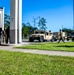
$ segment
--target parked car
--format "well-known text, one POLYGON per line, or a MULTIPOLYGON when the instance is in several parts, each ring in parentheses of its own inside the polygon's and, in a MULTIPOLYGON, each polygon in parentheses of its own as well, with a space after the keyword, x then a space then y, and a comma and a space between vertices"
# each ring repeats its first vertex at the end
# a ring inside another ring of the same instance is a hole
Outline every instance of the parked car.
MULTIPOLYGON (((59 38, 59 32, 53 32, 54 41, 57 41, 59 38)), ((62 36, 64 39, 65 41, 67 38, 67 33, 66 32, 62 32, 62 36)))
POLYGON ((72 40, 73 42, 74 40, 74 32, 72 32, 72 34, 71 32, 67 38, 72 40))
POLYGON ((49 41, 53 41, 53 34, 50 32, 39 30, 35 30, 33 35, 32 33, 29 38, 29 41, 32 42, 35 40, 38 40, 40 42, 49 41))

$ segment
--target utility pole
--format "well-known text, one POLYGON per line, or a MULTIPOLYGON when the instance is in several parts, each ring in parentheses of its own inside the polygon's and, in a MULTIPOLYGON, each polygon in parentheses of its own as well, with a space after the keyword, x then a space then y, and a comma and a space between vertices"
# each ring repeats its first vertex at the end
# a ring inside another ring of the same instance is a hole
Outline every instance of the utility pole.
POLYGON ((74 29, 74 21, 73 23, 73 31, 74 29))
MULTIPOLYGON (((40 27, 40 15, 39 17, 39 25, 40 27)), ((41 28, 39 28, 39 29, 40 29, 41 28)))
MULTIPOLYGON (((74 18, 73 20, 73 31, 74 29, 74 18)), ((73 1, 73 12, 74 10, 74 0, 73 1)), ((74 17, 74 11, 73 13, 73 19, 74 17)))
POLYGON ((62 26, 62 31, 63 29, 63 24, 62 26))
POLYGON ((35 29, 36 23, 36 18, 33 17, 34 27, 35 29))
POLYGON ((40 16, 39 16, 36 18, 33 17, 34 27, 35 29, 36 25, 36 21, 39 17, 39 22, 40 20, 40 16))

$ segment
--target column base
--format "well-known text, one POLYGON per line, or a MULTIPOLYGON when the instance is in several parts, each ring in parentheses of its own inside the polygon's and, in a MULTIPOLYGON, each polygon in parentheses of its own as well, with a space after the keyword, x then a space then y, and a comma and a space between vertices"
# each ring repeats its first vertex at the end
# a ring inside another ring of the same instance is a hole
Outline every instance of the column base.
MULTIPOLYGON (((19 30, 10 30, 10 44, 21 44, 22 43, 22 41, 19 42, 19 38, 21 38, 21 36, 19 35, 19 30), (18 33, 16 34, 16 32, 18 33)), ((22 40, 22 39, 21 40, 22 40)))
POLYGON ((16 42, 18 41, 14 38, 18 38, 15 36, 15 30, 10 30, 10 44, 18 44, 16 42))

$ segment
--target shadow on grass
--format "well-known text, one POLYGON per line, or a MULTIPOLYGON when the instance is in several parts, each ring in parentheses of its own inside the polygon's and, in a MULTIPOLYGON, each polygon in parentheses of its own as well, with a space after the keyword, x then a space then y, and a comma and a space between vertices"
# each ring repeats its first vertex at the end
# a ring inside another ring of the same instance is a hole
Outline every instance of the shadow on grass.
POLYGON ((7 44, 1 44, 0 46, 10 46, 7 44))
POLYGON ((62 46, 55 46, 58 47, 67 47, 69 48, 72 47, 70 48, 74 47, 74 45, 72 46, 64 45, 60 45, 62 46))

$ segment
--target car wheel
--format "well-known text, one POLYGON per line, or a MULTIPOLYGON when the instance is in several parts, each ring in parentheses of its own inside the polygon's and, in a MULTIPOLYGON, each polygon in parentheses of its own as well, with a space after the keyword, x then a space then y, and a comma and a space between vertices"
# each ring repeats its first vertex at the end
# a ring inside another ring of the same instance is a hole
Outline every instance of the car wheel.
POLYGON ((43 42, 44 40, 44 38, 43 37, 39 37, 39 42, 43 42))
POLYGON ((30 36, 29 41, 29 42, 33 42, 34 41, 30 36))
POLYGON ((72 39, 73 43, 74 41, 74 36, 72 39))

